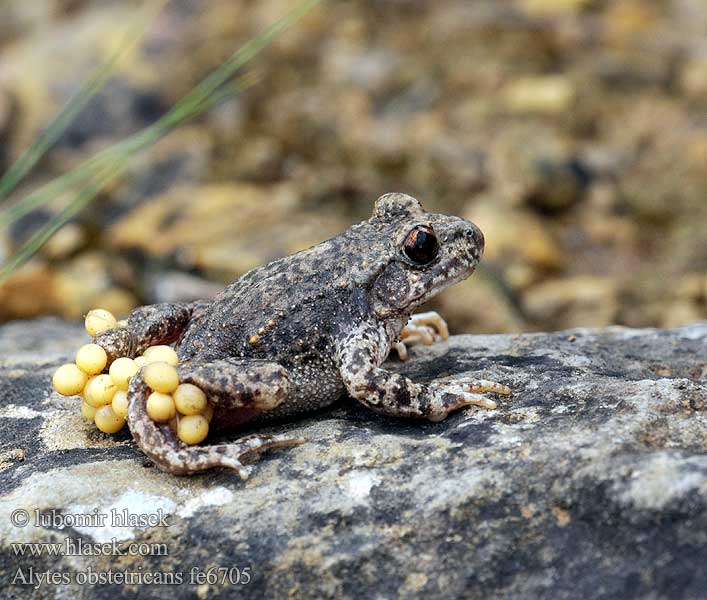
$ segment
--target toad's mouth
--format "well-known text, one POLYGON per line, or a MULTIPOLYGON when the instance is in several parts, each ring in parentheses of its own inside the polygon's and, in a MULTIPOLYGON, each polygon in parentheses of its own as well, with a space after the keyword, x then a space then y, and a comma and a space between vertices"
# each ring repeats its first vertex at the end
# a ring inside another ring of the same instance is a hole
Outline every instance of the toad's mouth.
POLYGON ((416 308, 449 287, 463 281, 473 274, 480 258, 478 248, 475 252, 469 245, 457 242, 450 255, 439 260, 434 264, 431 272, 423 276, 414 287, 418 293, 412 293, 411 308, 416 308))

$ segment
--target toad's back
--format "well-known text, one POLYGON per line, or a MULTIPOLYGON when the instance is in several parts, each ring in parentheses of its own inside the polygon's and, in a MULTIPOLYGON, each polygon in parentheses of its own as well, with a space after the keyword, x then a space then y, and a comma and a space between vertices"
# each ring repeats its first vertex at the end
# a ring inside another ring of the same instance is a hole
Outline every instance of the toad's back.
POLYGON ((194 316, 179 345, 178 353, 183 360, 198 358, 211 360, 228 357, 245 357, 275 360, 284 365, 293 364, 303 365, 317 363, 325 356, 330 359, 333 354, 332 339, 341 323, 353 323, 366 312, 365 294, 355 286, 348 285, 351 262, 342 259, 342 248, 351 248, 344 234, 309 249, 253 270, 231 284, 199 313, 194 316))

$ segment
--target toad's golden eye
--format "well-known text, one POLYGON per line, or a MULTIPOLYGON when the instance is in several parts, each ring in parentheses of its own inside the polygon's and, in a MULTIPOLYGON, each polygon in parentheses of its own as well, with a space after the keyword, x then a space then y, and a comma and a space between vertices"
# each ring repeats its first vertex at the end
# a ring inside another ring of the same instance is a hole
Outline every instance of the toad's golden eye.
POLYGON ((437 257, 439 250, 439 245, 434 231, 430 226, 422 225, 417 225, 408 234, 403 245, 403 249, 406 256, 416 264, 423 265, 430 263, 437 257))

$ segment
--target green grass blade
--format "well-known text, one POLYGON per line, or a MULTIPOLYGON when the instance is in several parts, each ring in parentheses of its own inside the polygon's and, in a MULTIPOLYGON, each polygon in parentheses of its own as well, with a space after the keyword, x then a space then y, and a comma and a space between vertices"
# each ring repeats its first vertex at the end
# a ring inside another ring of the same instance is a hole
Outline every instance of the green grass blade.
MULTIPOLYGON (((127 139, 104 150, 66 174, 56 179, 26 197, 19 203, 0 212, 0 228, 8 225, 37 208, 44 205, 71 187, 94 176, 95 172, 111 161, 146 148, 183 123, 199 115, 210 107, 209 98, 232 77, 235 73, 322 0, 306 0, 243 46, 183 98, 166 114, 155 123, 127 139)), ((255 82, 238 80, 233 86, 240 91, 251 86, 255 82)))
POLYGON ((69 205, 44 226, 30 237, 0 270, 0 284, 10 277, 14 271, 23 265, 63 226, 94 200, 98 193, 111 181, 122 173, 126 164, 117 162, 112 165, 112 169, 103 172, 83 190, 76 197, 69 205))
POLYGON ((80 184, 95 175, 97 171, 117 160, 123 160, 152 145, 179 125, 200 115, 227 99, 236 95, 255 85, 260 78, 251 74, 246 74, 229 86, 215 93, 200 105, 193 108, 192 112, 170 128, 153 125, 130 137, 100 152, 71 171, 59 177, 28 196, 21 202, 0 212, 0 228, 8 225, 34 210, 48 203, 74 186, 80 184))
POLYGON ((55 143, 71 124, 79 113, 104 86, 114 71, 121 58, 136 46, 167 1, 159 0, 148 4, 147 18, 142 14, 138 20, 138 24, 131 26, 125 40, 109 58, 82 84, 80 88, 67 102, 55 118, 46 129, 16 161, 5 173, 0 180, 0 201, 6 198, 26 175, 55 143))
POLYGON ((254 57, 294 24, 299 19, 322 1, 320 0, 305 0, 289 13, 275 22, 260 34, 246 43, 175 105, 160 121, 167 123, 179 119, 182 111, 187 110, 194 104, 201 102, 222 85, 254 57))
MULTIPOLYGON (((146 136, 144 131, 132 139, 128 139, 121 151, 112 153, 104 163, 101 170, 97 175, 94 169, 90 172, 96 177, 71 202, 68 206, 24 243, 8 262, 0 268, 0 284, 8 278, 13 272, 24 264, 64 225, 90 204, 107 184, 124 172, 134 149, 154 143, 155 137, 163 135, 166 130, 157 130, 146 136)), ((231 85, 217 91, 193 110, 191 116, 197 116, 250 87, 258 81, 257 75, 246 74, 231 85)))

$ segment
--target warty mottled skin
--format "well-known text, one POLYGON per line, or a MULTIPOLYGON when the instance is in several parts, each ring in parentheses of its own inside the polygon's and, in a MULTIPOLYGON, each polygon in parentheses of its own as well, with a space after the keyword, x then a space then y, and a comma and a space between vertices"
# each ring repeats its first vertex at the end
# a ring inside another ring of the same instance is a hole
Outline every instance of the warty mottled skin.
MULTIPOLYGON (((482 255, 485 237, 475 225, 461 218, 427 213, 416 199, 396 192, 378 198, 371 218, 316 246, 255 269, 233 282, 211 302, 151 305, 137 309, 130 315, 126 327, 102 332, 95 339, 113 358, 136 355, 151 345, 177 342, 180 381, 199 385, 215 407, 214 424, 229 425, 290 416, 330 404, 346 393, 377 412, 392 416, 440 420, 456 409, 474 404, 493 408, 493 403, 478 394, 483 391, 510 393, 506 387, 490 382, 459 379, 421 384, 379 368, 416 308, 443 289, 471 275, 482 255)), ((167 425, 154 423, 144 411, 148 390, 139 371, 130 384, 128 424, 137 443, 158 466, 172 473, 190 473, 216 467, 233 467, 245 478, 250 470, 241 463, 242 456, 276 446, 303 442, 286 436, 251 435, 228 444, 194 447, 183 445, 167 425)))

